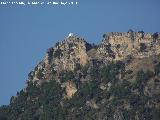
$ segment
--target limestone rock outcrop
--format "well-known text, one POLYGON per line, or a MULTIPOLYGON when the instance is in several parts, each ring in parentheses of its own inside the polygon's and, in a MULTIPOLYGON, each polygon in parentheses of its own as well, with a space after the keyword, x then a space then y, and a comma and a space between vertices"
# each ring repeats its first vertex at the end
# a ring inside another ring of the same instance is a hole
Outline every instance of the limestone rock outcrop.
POLYGON ((124 33, 114 32, 104 34, 104 38, 102 42, 99 46, 97 52, 101 55, 99 56, 106 58, 104 59, 113 60, 122 60, 126 58, 128 57, 126 56, 132 55, 133 57, 140 58, 148 57, 152 55, 156 55, 160 53, 160 37, 159 33, 153 33, 155 34, 147 33, 142 32, 144 31, 138 32, 129 31, 128 33, 124 33))
POLYGON ((125 33, 115 32, 107 33, 103 35, 103 39, 101 43, 98 45, 94 45, 87 43, 84 39, 77 36, 73 34, 66 37, 63 41, 56 43, 56 45, 48 49, 43 60, 41 61, 29 75, 29 80, 38 81, 47 80, 52 79, 50 76, 51 73, 55 72, 55 73, 58 79, 60 73, 64 70, 69 71, 73 71, 78 68, 84 66, 88 63, 94 63, 95 60, 103 63, 107 63, 107 61, 113 61, 126 60, 130 58, 130 57, 135 58, 147 58, 147 57, 156 55, 160 54, 160 33, 153 33, 155 34, 147 33, 142 32, 144 31, 137 32, 133 32, 131 29, 130 31, 125 33))

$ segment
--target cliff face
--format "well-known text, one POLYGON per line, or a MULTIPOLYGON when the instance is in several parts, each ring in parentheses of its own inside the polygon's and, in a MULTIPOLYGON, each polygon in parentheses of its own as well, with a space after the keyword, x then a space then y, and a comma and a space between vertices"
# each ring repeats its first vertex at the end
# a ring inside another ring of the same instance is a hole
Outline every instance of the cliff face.
POLYGON ((43 60, 36 66, 34 70, 30 72, 28 76, 27 87, 19 92, 17 92, 17 97, 13 96, 10 101, 11 101, 9 106, 4 106, 0 107, 0 119, 17 120, 54 120, 52 119, 61 120, 115 120, 159 120, 160 118, 160 68, 160 33, 149 34, 142 31, 140 32, 134 32, 130 30, 128 33, 107 33, 103 35, 103 41, 98 45, 89 44, 83 39, 72 34, 65 38, 62 42, 57 42, 55 46, 48 49, 43 60))
POLYGON ((54 50, 54 55, 55 59, 52 59, 55 61, 53 61, 56 67, 55 69, 58 70, 73 70, 78 66, 76 65, 80 65, 84 66, 87 63, 88 59, 88 57, 86 53, 87 49, 87 45, 86 47, 87 42, 82 39, 75 36, 71 36, 67 38, 63 41, 59 43, 58 44, 54 50), (55 56, 56 54, 57 52, 57 56, 55 56))
MULTIPOLYGON (((63 41, 56 43, 56 45, 55 46, 48 49, 43 60, 41 61, 29 75, 29 80, 35 82, 35 81, 39 84, 40 84, 53 78, 53 73, 55 74, 56 78, 55 78, 57 82, 61 83, 62 81, 60 77, 62 71, 73 71, 76 73, 75 69, 76 70, 88 64, 92 65, 94 67, 97 67, 93 64, 98 61, 99 61, 99 65, 96 63, 99 66, 106 64, 111 61, 127 60, 133 58, 137 59, 139 58, 144 59, 142 58, 147 58, 151 56, 155 56, 159 54, 160 52, 160 37, 159 33, 149 34, 150 33, 128 31, 130 32, 126 33, 122 33, 114 32, 104 34, 102 42, 98 45, 92 45, 88 43, 82 38, 76 36, 72 34, 71 36, 66 37, 63 41)), ((72 87, 68 84, 64 87, 66 87, 66 93, 68 96, 68 98, 71 98, 77 90, 76 91, 77 87, 72 87)), ((86 80, 90 78, 84 77, 82 72, 77 73, 77 74, 81 74, 82 78, 79 78, 81 82, 84 81, 88 81, 86 80)), ((70 81, 69 79, 66 80, 70 81)), ((121 75, 118 76, 121 77, 121 75)))
POLYGON ((48 49, 44 58, 37 66, 34 71, 31 72, 30 75, 29 79, 35 81, 39 80, 39 75, 41 79, 48 79, 51 73, 51 71, 56 71, 57 75, 63 70, 69 70, 73 71, 77 68, 81 66, 85 66, 87 63, 91 63, 94 59, 98 60, 104 63, 107 63, 107 61, 112 61, 125 60, 131 58, 145 58, 151 56, 158 55, 160 52, 160 34, 158 33, 150 34, 152 33, 137 32, 130 31, 127 33, 113 32, 104 34, 102 42, 98 45, 94 46, 88 43, 82 38, 78 37, 74 35, 66 37, 63 41, 56 43, 56 45, 55 46, 48 49))
POLYGON ((100 44, 97 52, 101 55, 107 57, 109 58, 107 59, 118 60, 122 60, 126 58, 126 57, 130 55, 136 58, 141 58, 148 57, 152 55, 156 55, 160 53, 160 37, 158 33, 153 34, 141 32, 136 32, 130 31, 127 33, 120 33, 116 32, 108 33, 104 34, 104 38, 101 44, 100 44))

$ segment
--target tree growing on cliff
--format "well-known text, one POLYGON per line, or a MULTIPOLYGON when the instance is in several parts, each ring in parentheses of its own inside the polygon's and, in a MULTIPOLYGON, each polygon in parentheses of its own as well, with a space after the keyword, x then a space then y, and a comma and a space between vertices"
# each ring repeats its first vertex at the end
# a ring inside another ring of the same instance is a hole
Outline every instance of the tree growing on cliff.
POLYGON ((143 40, 144 36, 144 31, 139 31, 137 32, 141 34, 141 37, 143 40))
POLYGON ((152 35, 153 39, 158 39, 158 32, 157 32, 152 35))
POLYGON ((160 72, 160 63, 158 63, 155 67, 154 72, 155 70, 155 75, 158 75, 160 72))
POLYGON ((134 31, 131 29, 129 29, 127 33, 131 34, 130 35, 130 38, 133 42, 134 40, 134 31))
POLYGON ((60 78, 62 81, 63 82, 70 80, 72 80, 74 77, 74 73, 71 71, 63 70, 60 74, 60 78))
POLYGON ((140 52, 145 52, 145 51, 147 47, 145 43, 140 43, 140 52))
POLYGON ((55 59, 56 57, 60 58, 62 55, 62 50, 58 48, 55 52, 54 55, 55 59))

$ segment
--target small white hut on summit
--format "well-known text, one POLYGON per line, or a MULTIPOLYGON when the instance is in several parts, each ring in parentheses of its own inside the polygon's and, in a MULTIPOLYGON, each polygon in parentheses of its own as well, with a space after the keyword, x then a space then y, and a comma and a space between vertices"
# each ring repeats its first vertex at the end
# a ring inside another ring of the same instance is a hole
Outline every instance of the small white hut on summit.
POLYGON ((73 33, 69 33, 68 37, 71 37, 75 35, 73 33))

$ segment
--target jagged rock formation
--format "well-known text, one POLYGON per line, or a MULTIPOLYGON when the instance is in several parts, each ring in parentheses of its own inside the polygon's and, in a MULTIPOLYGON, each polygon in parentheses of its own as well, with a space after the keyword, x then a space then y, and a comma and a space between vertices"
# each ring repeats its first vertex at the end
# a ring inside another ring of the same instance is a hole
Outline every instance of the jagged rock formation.
POLYGON ((80 38, 73 36, 72 36, 66 39, 62 42, 58 43, 58 44, 54 50, 56 52, 52 53, 54 54, 56 58, 57 57, 54 62, 55 62, 56 68, 55 68, 57 71, 62 70, 74 70, 76 66, 77 64, 78 66, 78 64, 83 66, 87 63, 88 59, 88 57, 86 53, 87 49, 88 49, 87 42, 80 38))
MULTIPOLYGON (((38 72, 36 71, 43 71, 44 74, 50 72, 46 70, 50 70, 49 68, 53 67, 54 70, 58 73, 63 70, 71 70, 73 71, 76 67, 80 66, 84 66, 88 61, 89 59, 87 53, 88 50, 91 49, 91 45, 88 43, 83 39, 76 36, 70 36, 66 38, 65 39, 65 40, 61 42, 56 43, 56 46, 48 49, 46 54, 44 60, 38 64, 35 70, 31 75, 35 76, 33 77, 32 77, 34 81, 37 80, 38 80, 37 74, 38 72), (44 70, 41 69, 43 68, 44 70), (43 67, 44 66, 46 67, 43 67)), ((47 78, 48 80, 48 77, 47 78)))
POLYGON ((66 96, 65 97, 69 99, 72 98, 72 97, 77 91, 76 85, 72 82, 70 81, 63 83, 61 87, 64 88, 65 88, 66 96))
POLYGON ((88 63, 90 63, 94 61, 94 60, 98 60, 104 63, 107 63, 107 61, 115 61, 128 59, 133 58, 142 58, 159 55, 160 51, 160 34, 158 33, 150 34, 152 33, 144 33, 143 31, 139 32, 134 32, 130 30, 128 33, 121 33, 115 32, 107 33, 103 35, 103 42, 96 46, 96 47, 88 43, 82 38, 75 36, 73 33, 67 37, 62 41, 57 43, 55 46, 48 49, 43 61, 38 64, 34 71, 31 72, 30 75, 29 79, 35 81, 39 80, 39 72, 42 73, 41 78, 42 79, 49 79, 49 75, 51 71, 51 68, 59 74, 62 70, 70 70, 74 71, 77 67, 84 66, 88 63))
POLYGON ((54 120, 52 119, 61 120, 134 120, 159 120, 160 106, 160 34, 158 33, 150 34, 152 33, 145 33, 142 31, 136 33, 131 30, 126 33, 121 33, 113 32, 104 34, 102 42, 98 45, 88 43, 83 39, 71 33, 62 41, 57 43, 56 45, 48 49, 43 60, 35 67, 35 69, 28 74, 27 87, 16 94, 18 96, 13 96, 9 106, 4 106, 0 107, 0 119, 25 120, 54 120))
POLYGON ((156 55, 160 53, 160 37, 159 33, 151 34, 150 33, 138 32, 129 31, 128 33, 120 33, 116 32, 108 33, 104 34, 104 38, 102 43, 99 45, 98 52, 100 54, 103 56, 108 57, 107 59, 116 60, 122 60, 126 58, 127 56, 132 55, 133 57, 140 58, 148 57, 154 55, 156 55))
MULTIPOLYGON (((110 61, 129 60, 127 59, 136 58, 144 58, 158 55, 160 52, 160 34, 158 33, 150 34, 152 33, 144 33, 143 31, 139 32, 133 32, 131 29, 130 31, 126 33, 122 33, 114 32, 104 34, 103 37, 102 43, 96 46, 91 44, 87 43, 84 39, 77 36, 72 33, 62 41, 57 43, 56 44, 55 46, 48 49, 43 60, 36 66, 34 71, 32 71, 29 75, 29 80, 36 82, 40 84, 50 79, 54 71, 56 72, 56 80, 61 83, 61 81, 59 78, 60 74, 63 70, 72 71, 80 67, 82 67, 89 63, 91 65, 95 64, 93 63, 99 61, 100 64, 106 64, 110 61)), ((69 98, 71 98, 76 91, 77 87, 68 87, 67 85, 66 89, 68 97, 69 98)), ((80 77, 80 81, 85 81, 84 77, 80 77)))

